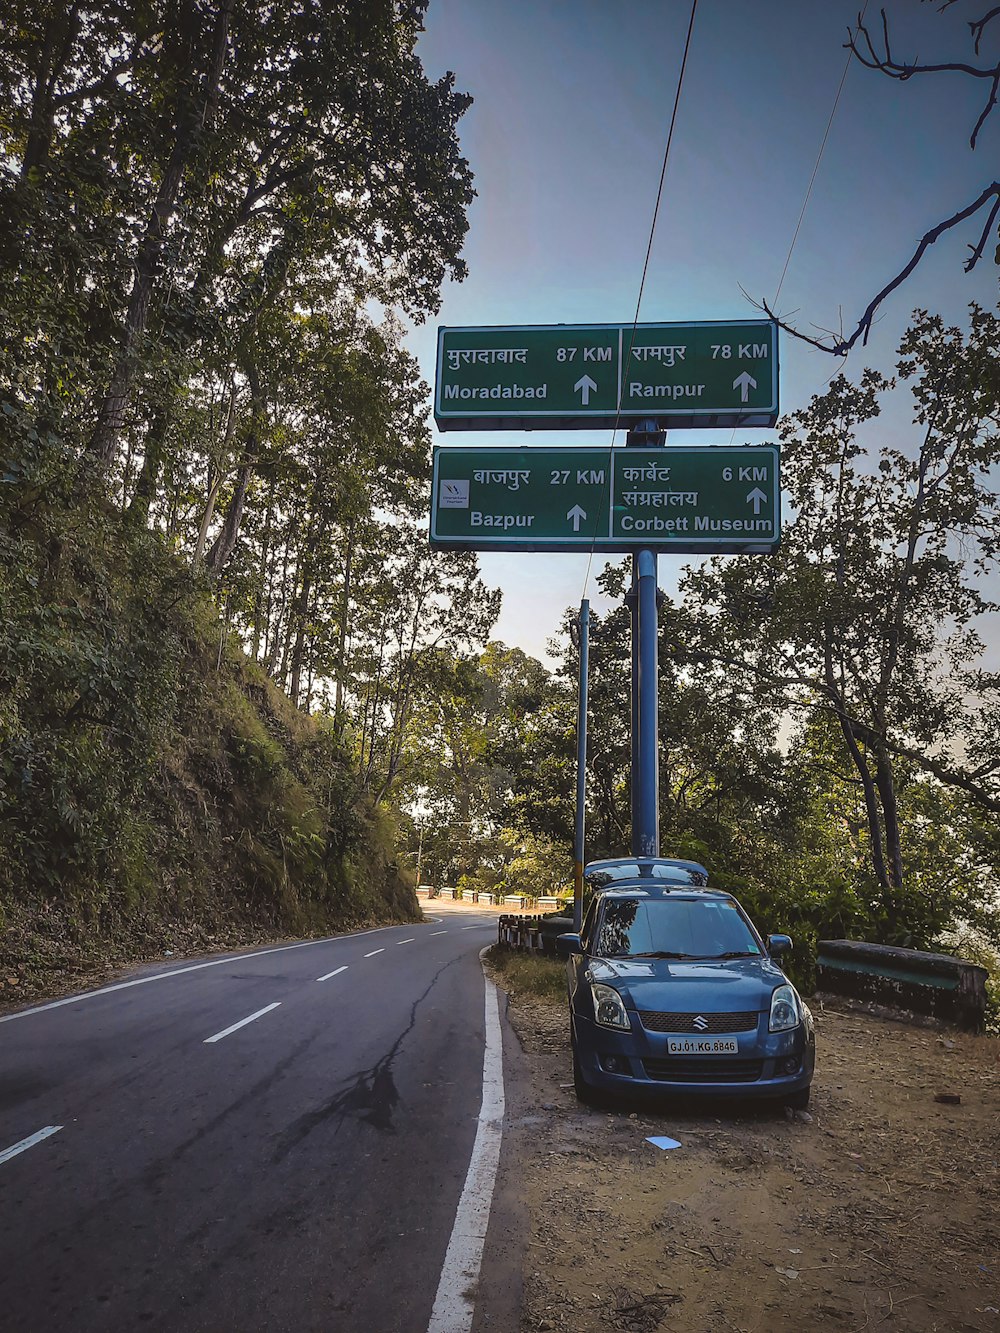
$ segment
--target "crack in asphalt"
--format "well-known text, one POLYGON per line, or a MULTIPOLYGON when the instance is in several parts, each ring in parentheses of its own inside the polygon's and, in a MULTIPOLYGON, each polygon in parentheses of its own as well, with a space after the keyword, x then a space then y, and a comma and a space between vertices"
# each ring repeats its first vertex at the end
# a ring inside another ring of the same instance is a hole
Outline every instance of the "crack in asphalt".
POLYGON ((407 1026, 399 1035, 388 1052, 369 1068, 349 1076, 345 1086, 325 1103, 293 1121, 281 1135, 272 1158, 273 1164, 281 1161, 320 1125, 332 1119, 341 1121, 351 1115, 384 1133, 395 1134, 394 1112, 400 1100, 391 1067, 403 1043, 414 1027, 418 1008, 427 998, 442 975, 461 958, 455 958, 440 968, 431 978, 425 991, 413 1001, 407 1026))

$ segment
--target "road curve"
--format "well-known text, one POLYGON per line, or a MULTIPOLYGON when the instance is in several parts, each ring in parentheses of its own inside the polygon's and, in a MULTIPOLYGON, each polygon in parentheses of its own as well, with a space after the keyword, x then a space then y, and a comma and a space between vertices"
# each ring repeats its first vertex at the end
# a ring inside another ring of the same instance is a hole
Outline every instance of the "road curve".
POLYGON ((478 952, 495 937, 495 915, 451 911, 432 921, 138 972, 128 983, 0 1018, 0 1324, 19 1333, 160 1330, 424 1333, 434 1315, 436 1329, 468 1327, 468 1317, 447 1302, 461 1284, 443 1274, 484 1104, 484 982, 478 952))

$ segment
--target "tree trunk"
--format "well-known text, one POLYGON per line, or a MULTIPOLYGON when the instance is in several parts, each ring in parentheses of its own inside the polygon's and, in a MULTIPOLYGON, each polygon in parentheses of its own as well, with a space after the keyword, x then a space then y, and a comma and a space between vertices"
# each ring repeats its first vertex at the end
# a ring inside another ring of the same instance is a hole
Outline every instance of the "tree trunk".
POLYGON ((51 147, 54 115, 53 93, 56 80, 64 65, 79 27, 78 20, 79 4, 74 3, 65 15, 53 17, 45 24, 31 99, 31 114, 24 156, 21 167, 21 178, 25 179, 33 169, 46 164, 51 147), (56 45, 62 43, 61 60, 56 59, 56 45))
POLYGON ((251 391, 251 423, 244 451, 243 461, 238 471, 233 494, 230 499, 222 529, 209 551, 205 561, 206 567, 211 575, 216 578, 229 560, 236 545, 242 518, 248 486, 255 469, 261 447, 260 438, 264 415, 264 410, 259 381, 255 368, 247 367, 246 372, 251 391))
MULTIPOLYGON (((101 405, 88 448, 103 472, 107 472, 114 460, 137 370, 140 346, 148 325, 150 307, 158 273, 168 221, 175 208, 180 187, 198 139, 217 103, 234 0, 220 0, 213 36, 213 51, 199 108, 188 92, 178 92, 172 149, 136 257, 134 278, 115 369, 101 405)), ((171 28, 175 38, 174 78, 182 91, 195 81, 194 63, 198 32, 198 15, 194 0, 181 0, 177 18, 171 28)))
POLYGON ((301 585, 294 609, 295 632, 290 657, 290 680, 289 695, 296 708, 299 704, 303 664, 304 666, 306 628, 311 597, 312 584, 310 568, 311 561, 307 552, 304 557, 304 567, 301 585))
POLYGON ((261 648, 262 634, 266 651, 272 601, 272 583, 269 566, 273 518, 275 485, 273 472, 271 474, 261 545, 259 579, 254 599, 253 623, 252 657, 255 662, 259 661, 261 648))
POLYGON ((209 465, 209 490, 192 560, 192 566, 197 566, 202 560, 207 539, 207 535, 214 513, 215 502, 226 473, 226 467, 235 431, 236 417, 236 389, 234 384, 231 388, 226 428, 218 465, 213 479, 211 461, 209 465))
POLYGON ((888 862, 887 871, 888 885, 885 898, 885 904, 890 933, 894 934, 898 925, 900 910, 899 896, 903 886, 903 866, 901 846, 901 835, 893 769, 890 756, 884 747, 876 746, 875 781, 881 805, 885 832, 886 853, 888 862))
POLYGON ((167 406, 156 411, 147 434, 142 464, 132 499, 127 507, 125 516, 127 521, 136 524, 148 522, 150 508, 155 495, 164 456, 164 445, 172 414, 167 406))
POLYGON ((352 518, 347 531, 344 565, 344 578, 338 643, 334 717, 336 731, 338 735, 342 732, 343 724, 347 645, 350 614, 350 598, 355 535, 355 522, 352 518))

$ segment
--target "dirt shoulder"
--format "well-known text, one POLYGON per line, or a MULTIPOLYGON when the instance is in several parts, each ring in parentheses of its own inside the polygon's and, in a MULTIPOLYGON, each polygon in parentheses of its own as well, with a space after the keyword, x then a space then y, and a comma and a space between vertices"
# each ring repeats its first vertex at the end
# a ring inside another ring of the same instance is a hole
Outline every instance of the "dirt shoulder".
POLYGON ((956 1333, 1000 1329, 1000 1041, 905 1022, 834 1001, 812 1002, 818 1033, 817 1075, 809 1115, 721 1103, 607 1113, 581 1107, 573 1092, 565 1004, 510 996, 507 1011, 522 1044, 530 1087, 524 1100, 539 1111, 530 1139, 523 1138, 521 1175, 530 1227, 524 1273, 523 1330, 569 1330, 573 1333, 666 1329, 695 1333, 882 1329, 956 1333), (669 1135, 682 1145, 666 1152, 646 1141, 648 1135, 669 1135), (938 1094, 960 1095, 960 1105, 937 1102, 938 1094))

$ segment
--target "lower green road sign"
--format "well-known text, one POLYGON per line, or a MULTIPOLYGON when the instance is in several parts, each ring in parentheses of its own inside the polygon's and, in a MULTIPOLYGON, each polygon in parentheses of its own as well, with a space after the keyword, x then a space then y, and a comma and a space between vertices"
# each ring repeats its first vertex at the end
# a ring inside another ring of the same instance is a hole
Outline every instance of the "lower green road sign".
POLYGON ((643 547, 680 553, 769 553, 777 549, 780 536, 779 450, 777 445, 640 448, 434 448, 430 545, 447 549, 551 551, 595 550, 617 552, 643 547))

